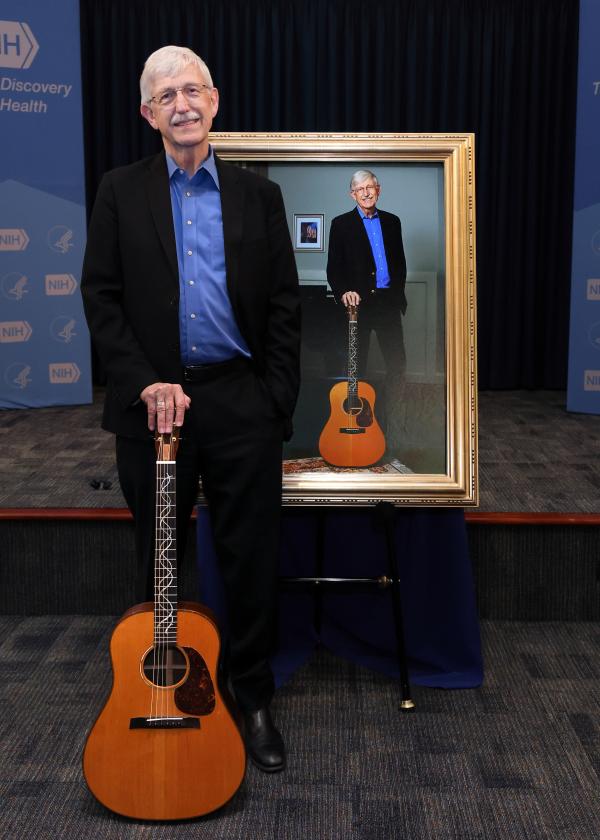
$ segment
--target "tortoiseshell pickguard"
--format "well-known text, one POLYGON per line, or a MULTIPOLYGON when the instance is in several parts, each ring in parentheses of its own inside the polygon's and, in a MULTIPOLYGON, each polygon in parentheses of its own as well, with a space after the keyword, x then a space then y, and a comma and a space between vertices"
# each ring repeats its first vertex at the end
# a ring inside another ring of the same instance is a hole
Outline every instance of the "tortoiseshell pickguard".
POLYGON ((367 399, 362 398, 362 406, 360 414, 356 417, 357 426, 361 428, 367 428, 372 425, 373 421, 373 412, 370 404, 367 399))
POLYGON ((182 685, 175 689, 174 695, 175 703, 181 712, 192 715, 207 715, 212 713, 215 707, 215 689, 210 673, 202 656, 194 648, 186 647, 184 649, 189 657, 190 669, 187 679, 182 685))

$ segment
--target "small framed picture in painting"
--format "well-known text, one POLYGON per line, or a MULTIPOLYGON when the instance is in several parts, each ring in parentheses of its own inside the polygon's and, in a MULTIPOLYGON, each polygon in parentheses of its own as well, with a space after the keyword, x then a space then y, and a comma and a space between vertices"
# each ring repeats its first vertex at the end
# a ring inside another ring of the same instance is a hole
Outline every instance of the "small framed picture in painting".
POLYGON ((323 237, 324 214, 298 214, 294 213, 294 249, 297 251, 324 251, 323 237))

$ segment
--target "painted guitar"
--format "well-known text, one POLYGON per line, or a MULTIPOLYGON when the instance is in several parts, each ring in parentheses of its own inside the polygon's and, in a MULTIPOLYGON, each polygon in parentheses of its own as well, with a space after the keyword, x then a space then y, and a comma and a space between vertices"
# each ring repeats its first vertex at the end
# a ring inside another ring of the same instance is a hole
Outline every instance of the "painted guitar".
POLYGON ((347 380, 335 384, 330 392, 331 414, 319 438, 319 451, 323 459, 331 465, 346 467, 364 467, 376 463, 383 456, 386 446, 384 435, 374 415, 375 391, 370 384, 357 380, 356 376, 358 345, 357 306, 348 306, 348 375, 347 380))
POLYGON ((130 608, 116 625, 110 645, 114 681, 109 698, 89 734, 83 756, 84 775, 91 792, 106 807, 119 814, 143 820, 179 820, 207 814, 227 802, 240 786, 245 772, 245 751, 238 728, 220 693, 215 677, 221 641, 214 621, 207 609, 196 603, 177 603, 175 501, 175 460, 179 432, 157 435, 155 573, 155 601, 130 608))

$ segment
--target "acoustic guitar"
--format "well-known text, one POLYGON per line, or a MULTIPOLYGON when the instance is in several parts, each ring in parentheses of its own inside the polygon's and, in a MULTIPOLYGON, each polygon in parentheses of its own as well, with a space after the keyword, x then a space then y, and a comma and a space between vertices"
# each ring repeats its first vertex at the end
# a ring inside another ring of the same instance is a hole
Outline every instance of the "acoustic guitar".
POLYGON ((118 814, 143 820, 177 820, 200 816, 219 808, 233 796, 244 778, 246 758, 241 734, 219 690, 216 677, 220 643, 217 626, 209 610, 196 603, 177 603, 175 497, 175 458, 178 441, 178 430, 157 436, 155 568, 155 601, 132 606, 119 621, 112 635, 110 648, 113 670, 112 692, 88 736, 83 757, 83 772, 90 791, 105 806, 118 814))
POLYGON ((345 467, 362 467, 369 466, 379 461, 385 452, 386 444, 384 436, 375 416, 374 411, 376 396, 374 388, 370 384, 356 379, 358 346, 358 314, 356 306, 348 306, 347 310, 348 318, 348 374, 347 379, 334 385, 330 392, 330 416, 320 436, 319 449, 322 458, 331 465, 345 467))

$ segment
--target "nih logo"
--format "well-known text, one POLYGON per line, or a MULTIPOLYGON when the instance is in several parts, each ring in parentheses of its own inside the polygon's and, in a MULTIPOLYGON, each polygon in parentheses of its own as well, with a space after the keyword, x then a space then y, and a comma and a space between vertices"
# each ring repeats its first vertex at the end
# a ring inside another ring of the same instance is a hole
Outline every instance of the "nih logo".
POLYGON ((74 384, 80 379, 80 371, 77 365, 73 362, 67 363, 49 363, 49 380, 51 384, 74 384))
POLYGON ((584 391, 600 391, 600 370, 585 370, 584 373, 584 391))
POLYGON ((24 342, 28 341, 32 334, 32 329, 30 325, 27 321, 14 321, 10 322, 0 322, 0 343, 11 343, 24 342))
POLYGON ((0 229, 0 251, 21 251, 25 250, 30 240, 26 233, 23 229, 0 229))
POLYGON ((39 49, 39 46, 28 24, 24 22, 6 21, 0 21, 0 67, 15 69, 26 69, 30 67, 39 49))
POLYGON ((600 300, 600 279, 589 278, 587 281, 587 300, 600 300))
POLYGON ((53 296, 72 295, 75 291, 77 287, 77 282, 75 278, 72 274, 47 274, 45 277, 45 294, 48 296, 53 296))

